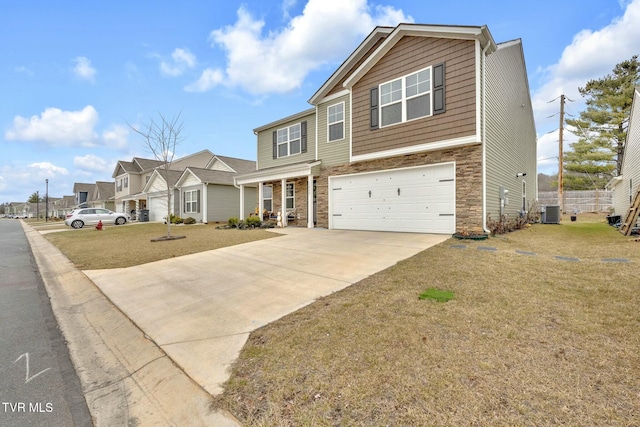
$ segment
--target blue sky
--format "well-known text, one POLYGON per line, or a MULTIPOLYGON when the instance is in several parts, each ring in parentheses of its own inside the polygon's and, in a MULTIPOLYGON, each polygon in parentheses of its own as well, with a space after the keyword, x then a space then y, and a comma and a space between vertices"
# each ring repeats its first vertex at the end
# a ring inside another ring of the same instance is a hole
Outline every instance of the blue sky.
MULTIPOLYGON (((138 125, 162 114, 170 117, 180 112, 186 139, 178 148, 177 157, 208 149, 217 154, 255 160, 256 141, 251 129, 309 108, 308 99, 376 25, 396 25, 401 22, 461 25, 487 25, 497 43, 522 38, 538 134, 539 172, 557 173, 559 101, 549 103, 563 93, 576 102, 567 103, 567 113, 577 115, 584 105, 577 89, 589 80, 610 73, 615 64, 640 52, 640 0, 540 0, 454 1, 356 0, 208 1, 200 0, 166 1, 9 1, 0 7, 0 202, 24 201, 35 191, 45 192, 45 179, 49 179, 49 196, 71 195, 74 182, 110 181, 116 162, 137 156, 151 157, 139 136, 130 130, 129 124, 138 125)), ((572 136, 566 134, 567 148, 572 136)))

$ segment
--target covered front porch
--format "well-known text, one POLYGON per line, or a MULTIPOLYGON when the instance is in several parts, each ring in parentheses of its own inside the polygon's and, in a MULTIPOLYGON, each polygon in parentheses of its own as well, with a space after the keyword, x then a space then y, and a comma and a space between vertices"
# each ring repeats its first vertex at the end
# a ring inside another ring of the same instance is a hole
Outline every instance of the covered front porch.
POLYGON ((313 161, 260 170, 236 177, 235 184, 240 190, 240 218, 245 218, 250 215, 257 214, 263 219, 277 219, 280 227, 286 227, 291 225, 315 228, 315 178, 320 172, 320 161, 313 161), (245 212, 245 186, 258 186, 258 197, 255 212, 245 212))
POLYGON ((124 213, 128 213, 130 216, 132 221, 138 219, 140 210, 147 209, 147 202, 145 194, 140 193, 123 199, 121 201, 118 205, 116 210, 121 209, 120 211, 124 213))

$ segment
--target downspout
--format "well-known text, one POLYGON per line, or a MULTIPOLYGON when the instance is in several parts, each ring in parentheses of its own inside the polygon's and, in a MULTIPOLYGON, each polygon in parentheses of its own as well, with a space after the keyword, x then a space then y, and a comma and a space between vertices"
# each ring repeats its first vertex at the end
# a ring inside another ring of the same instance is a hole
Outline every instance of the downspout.
POLYGON ((486 220, 487 214, 487 205, 486 160, 486 57, 486 53, 490 45, 489 42, 482 51, 482 70, 481 68, 482 76, 481 78, 482 92, 481 104, 482 112, 482 179, 483 205, 482 212, 483 216, 482 221, 482 225, 484 233, 490 233, 490 230, 488 229, 486 220))

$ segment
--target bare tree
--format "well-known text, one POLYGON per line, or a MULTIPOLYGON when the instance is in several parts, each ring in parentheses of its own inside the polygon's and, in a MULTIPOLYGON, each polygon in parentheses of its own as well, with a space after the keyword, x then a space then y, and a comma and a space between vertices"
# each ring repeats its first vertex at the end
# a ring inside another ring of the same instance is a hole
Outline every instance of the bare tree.
POLYGON ((175 155, 176 147, 185 139, 182 135, 184 126, 180 119, 181 112, 169 119, 159 112, 159 119, 152 119, 138 127, 129 124, 130 128, 135 132, 143 137, 146 148, 153 154, 155 159, 163 163, 157 169, 165 180, 167 193, 166 197, 167 205, 167 214, 166 218, 167 228, 167 238, 171 238, 171 219, 172 193, 172 185, 169 172, 175 155))

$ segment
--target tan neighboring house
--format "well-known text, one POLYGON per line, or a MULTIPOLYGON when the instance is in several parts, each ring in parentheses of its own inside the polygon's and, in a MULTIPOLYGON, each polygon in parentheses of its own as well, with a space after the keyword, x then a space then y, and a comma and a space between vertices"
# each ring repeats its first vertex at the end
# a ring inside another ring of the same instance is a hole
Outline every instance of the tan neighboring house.
POLYGON ((114 182, 96 181, 93 190, 89 204, 90 207, 102 208, 111 210, 115 212, 115 187, 114 182))
MULTIPOLYGON (((433 233, 478 232, 487 231, 487 216, 496 219, 501 215, 515 216, 528 209, 536 199, 536 135, 522 43, 519 39, 497 44, 486 26, 451 26, 403 24, 396 27, 377 27, 318 90, 309 101, 313 108, 254 129, 257 139, 257 171, 235 177, 239 187, 258 186, 259 210, 288 213, 282 217, 284 224, 342 229, 433 233)), ((241 203, 241 216, 249 214, 241 203)))
POLYGON ((121 160, 117 162, 116 166, 112 175, 115 181, 114 203, 116 212, 129 213, 134 220, 139 210, 147 208, 147 203, 146 196, 142 191, 149 179, 155 168, 163 164, 162 162, 157 160, 134 157, 130 162, 121 160))
POLYGON ((640 187, 640 86, 637 86, 634 91, 634 95, 630 112, 624 155, 620 175, 609 181, 607 188, 612 189, 613 193, 614 215, 619 215, 624 219, 634 198, 640 187))

